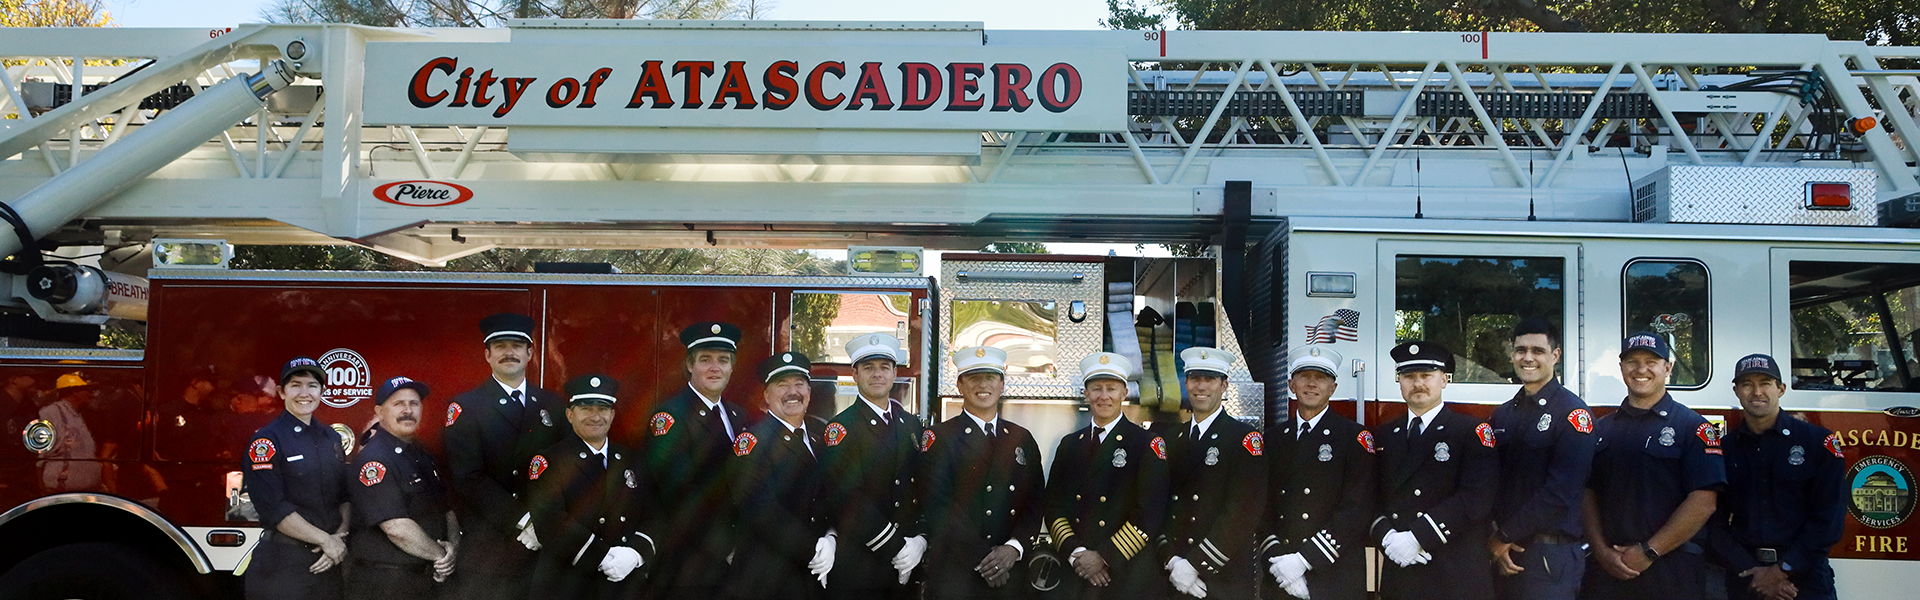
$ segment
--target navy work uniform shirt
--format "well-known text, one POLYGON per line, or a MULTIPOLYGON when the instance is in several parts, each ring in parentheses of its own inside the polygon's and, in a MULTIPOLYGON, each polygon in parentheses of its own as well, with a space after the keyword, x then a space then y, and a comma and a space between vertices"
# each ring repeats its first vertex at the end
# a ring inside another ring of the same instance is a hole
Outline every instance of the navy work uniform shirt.
POLYGON ((1829 549, 1842 538, 1847 488, 1843 478, 1846 467, 1838 435, 1781 412, 1771 429, 1755 434, 1744 426, 1735 426, 1724 442, 1725 459, 1728 481, 1726 493, 1720 496, 1719 510, 1709 525, 1713 552, 1733 574, 1767 564, 1760 561, 1760 549, 1772 549, 1773 560, 1792 572, 1817 572, 1826 562, 1829 549))
MULTIPOLYGON (((1717 429, 1696 412, 1674 400, 1669 393, 1649 409, 1639 409, 1624 400, 1618 410, 1596 421, 1596 448, 1589 486, 1595 493, 1606 542, 1613 545, 1633 545, 1649 540, 1670 518, 1691 492, 1700 490, 1721 491, 1727 481, 1717 429)), ((1706 532, 1704 528, 1693 538, 1696 543, 1704 539, 1706 532)))
POLYGON ((1492 513, 1496 526, 1495 534, 1504 541, 1526 543, 1537 535, 1571 538, 1565 541, 1577 543, 1583 537, 1582 501, 1593 460, 1595 445, 1594 420, 1585 402, 1557 381, 1549 381, 1535 394, 1527 394, 1524 387, 1512 399, 1494 410, 1490 423, 1496 435, 1500 483, 1492 513))
POLYGON ((379 526, 386 521, 397 519, 411 519, 434 541, 448 540, 447 522, 448 496, 433 459, 418 441, 406 442, 376 426, 373 434, 355 457, 355 482, 349 485, 354 506, 352 534, 348 538, 351 556, 355 561, 423 568, 431 565, 431 561, 411 555, 398 547, 379 526))
POLYGON ((278 417, 256 432, 248 450, 249 465, 243 476, 246 489, 258 513, 261 526, 272 532, 288 515, 298 514, 310 524, 324 532, 337 532, 342 522, 341 505, 347 501, 346 481, 348 477, 341 437, 327 425, 303 423, 290 413, 283 411, 278 417))

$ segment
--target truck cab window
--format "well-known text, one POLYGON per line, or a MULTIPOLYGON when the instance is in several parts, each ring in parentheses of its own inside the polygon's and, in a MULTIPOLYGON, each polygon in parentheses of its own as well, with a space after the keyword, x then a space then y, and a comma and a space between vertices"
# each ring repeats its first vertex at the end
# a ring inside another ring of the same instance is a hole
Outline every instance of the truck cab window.
POLYGON ((1622 283, 1624 316, 1622 336, 1639 331, 1650 331, 1666 336, 1674 354, 1670 386, 1678 388, 1699 388, 1710 381, 1712 361, 1710 327, 1710 276, 1705 264, 1693 260, 1643 259, 1630 261, 1624 269, 1622 283))
POLYGON ((1920 391, 1916 338, 1920 338, 1920 267, 1910 264, 1793 261, 1789 263, 1789 290, 1792 326, 1792 384, 1795 389, 1869 391, 1920 391))
POLYGON ((1452 380, 1457 383, 1509 383, 1514 381, 1510 358, 1510 329, 1523 318, 1538 316, 1560 326, 1566 309, 1564 257, 1425 256, 1403 255, 1396 256, 1395 343, 1423 339, 1444 345, 1456 354, 1456 369, 1452 380))

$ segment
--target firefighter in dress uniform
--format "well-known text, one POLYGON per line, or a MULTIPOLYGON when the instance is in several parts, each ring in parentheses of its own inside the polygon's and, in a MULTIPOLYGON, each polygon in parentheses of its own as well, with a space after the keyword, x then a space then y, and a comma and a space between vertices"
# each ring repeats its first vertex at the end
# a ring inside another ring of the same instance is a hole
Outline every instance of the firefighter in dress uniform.
POLYGON ((681 366, 688 376, 689 386, 656 406, 640 449, 645 469, 652 477, 657 499, 658 542, 663 550, 647 584, 652 600, 712 600, 718 593, 728 572, 733 532, 725 475, 736 437, 748 424, 739 406, 723 397, 733 373, 741 329, 728 323, 704 322, 685 327, 679 335, 685 350, 681 366))
POLYGON ((527 596, 530 580, 524 575, 531 570, 539 541, 527 507, 525 467, 536 452, 571 435, 560 420, 565 407, 559 396, 528 383, 527 368, 533 360, 535 320, 525 315, 502 312, 480 320, 484 357, 491 370, 491 377, 477 387, 454 397, 448 405, 442 442, 456 501, 455 508, 464 529, 455 588, 462 599, 489 600, 520 600, 527 596))
POLYGON ((764 386, 761 409, 768 414, 735 438, 733 459, 729 465, 730 488, 739 531, 736 554, 722 591, 727 600, 811 600, 821 596, 834 564, 833 539, 827 535, 822 498, 824 472, 817 459, 824 446, 825 421, 808 415, 811 400, 810 359, 797 351, 772 355, 758 367, 764 386))
POLYGON ((906 584, 927 550, 918 501, 915 492, 921 455, 928 439, 918 418, 889 396, 896 380, 895 361, 900 351, 900 341, 891 335, 874 333, 857 336, 847 344, 860 399, 831 419, 824 433, 825 448, 821 458, 826 470, 826 504, 830 511, 830 524, 837 534, 834 570, 825 587, 832 599, 896 599, 910 596, 906 584))
POLYGON ((1379 506, 1369 529, 1391 564, 1383 564, 1380 587, 1382 599, 1489 599, 1494 596, 1484 543, 1490 532, 1489 514, 1498 481, 1493 428, 1476 418, 1447 409, 1442 395, 1454 367, 1454 354, 1439 344, 1417 341, 1402 344, 1390 350, 1408 415, 1383 421, 1371 430, 1378 447, 1379 506))
POLYGON ((336 568, 349 554, 345 542, 349 510, 346 485, 349 477, 341 437, 331 428, 312 419, 324 394, 325 373, 316 361, 303 355, 284 364, 279 379, 284 411, 269 424, 255 432, 247 452, 250 464, 243 474, 245 488, 259 516, 264 538, 256 544, 245 567, 245 594, 251 600, 336 600, 342 597, 341 569, 336 568))
POLYGON ((637 453, 608 439, 614 416, 619 383, 606 375, 590 374, 572 378, 562 387, 569 400, 565 416, 574 435, 537 453, 528 464, 530 507, 535 530, 541 533, 541 546, 531 578, 530 600, 566 599, 597 600, 637 597, 645 567, 657 553, 645 519, 651 498, 645 472, 637 468, 637 453))
POLYGON ((1186 378, 1185 385, 1193 417, 1167 440, 1171 501, 1159 550, 1173 590, 1198 598, 1253 598, 1261 568, 1250 558, 1256 554, 1256 533, 1266 503, 1268 474, 1263 433, 1236 419, 1224 409, 1224 396, 1228 388, 1227 371, 1239 357, 1215 348, 1193 347, 1181 352, 1186 378))
POLYGON ((1373 434, 1352 420, 1329 409, 1337 385, 1340 356, 1332 350, 1309 345, 1289 365, 1288 387, 1293 392, 1295 415, 1273 429, 1275 435, 1267 439, 1270 480, 1268 510, 1261 530, 1267 534, 1261 542, 1262 563, 1278 590, 1263 597, 1282 598, 1281 591, 1294 597, 1318 600, 1361 600, 1367 597, 1367 528, 1374 514, 1377 483, 1375 477, 1376 447, 1373 434))
POLYGON ((1512 332, 1512 364, 1522 385, 1513 398, 1495 409, 1490 422, 1496 436, 1500 475, 1492 516, 1495 525, 1487 542, 1493 561, 1497 593, 1504 600, 1575 600, 1586 565, 1581 505, 1594 454, 1593 418, 1584 401, 1555 380, 1555 369, 1563 355, 1557 329, 1541 318, 1523 320, 1512 332))
POLYGON ((1170 490, 1165 440, 1123 417, 1121 405, 1127 395, 1126 380, 1136 374, 1130 360, 1120 354, 1104 352, 1085 357, 1080 366, 1092 423, 1062 437, 1054 453, 1042 513, 1056 549, 1064 555, 1078 577, 1066 577, 1064 597, 1082 600, 1156 600, 1166 597, 1164 561, 1152 549, 1165 524, 1170 490))
POLYGON ((1752 354, 1737 361, 1732 384, 1744 416, 1722 441, 1728 486, 1718 500, 1718 510, 1708 525, 1710 551, 1726 569, 1728 597, 1735 599, 1780 600, 1788 598, 1819 600, 1836 598, 1833 573, 1828 562, 1828 550, 1843 537, 1847 486, 1843 476, 1847 467, 1838 435, 1781 411, 1780 400, 1787 389, 1776 361, 1766 354, 1752 354))
POLYGON ((1697 413, 1674 400, 1665 389, 1672 368, 1670 343, 1660 334, 1639 331, 1623 339, 1619 365, 1629 393, 1617 410, 1595 422, 1596 450, 1584 503, 1585 527, 1592 561, 1582 583, 1582 597, 1596 600, 1662 598, 1691 600, 1706 597, 1708 566, 1703 557, 1706 524, 1717 508, 1717 496, 1727 483, 1717 428, 1697 413))
POLYGON ((352 564, 347 574, 347 597, 356 600, 424 600, 441 596, 437 583, 446 581, 456 566, 460 531, 433 457, 417 438, 429 387, 404 376, 389 379, 376 390, 374 411, 377 421, 351 464, 354 482, 348 484, 353 507, 350 542, 352 564))
POLYGON ((931 428, 921 483, 929 543, 926 565, 928 597, 936 600, 1028 598, 1032 592, 1022 560, 1033 535, 1040 530, 1044 477, 1037 443, 1028 429, 1002 418, 1000 411, 1005 382, 1006 351, 983 346, 960 349, 953 354, 957 386, 963 401, 962 413, 931 428))

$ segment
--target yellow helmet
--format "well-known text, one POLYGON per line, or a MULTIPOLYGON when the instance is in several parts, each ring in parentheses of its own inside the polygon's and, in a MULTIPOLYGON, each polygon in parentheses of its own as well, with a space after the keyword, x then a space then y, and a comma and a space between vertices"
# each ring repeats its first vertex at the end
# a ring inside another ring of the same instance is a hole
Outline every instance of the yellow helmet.
POLYGON ((81 388, 90 386, 90 383, 85 380, 78 372, 61 375, 56 379, 56 390, 64 390, 70 388, 81 388))

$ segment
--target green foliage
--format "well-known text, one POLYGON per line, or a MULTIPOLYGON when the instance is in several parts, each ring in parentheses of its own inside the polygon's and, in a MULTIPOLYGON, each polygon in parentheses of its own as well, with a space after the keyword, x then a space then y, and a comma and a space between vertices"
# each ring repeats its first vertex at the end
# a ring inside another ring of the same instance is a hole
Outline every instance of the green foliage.
POLYGON ((1508 354, 1511 328, 1523 317, 1541 316, 1557 324, 1564 309, 1564 259, 1547 257, 1519 258, 1400 256, 1395 267, 1396 288, 1395 323, 1396 343, 1423 339, 1446 347, 1458 357, 1455 382, 1504 383, 1512 376, 1508 354))
POLYGON ((1701 33, 1820 33, 1839 40, 1862 40, 1881 45, 1911 45, 1920 42, 1920 6, 1909 0, 1687 0, 1656 3, 1643 0, 1299 0, 1146 0, 1146 5, 1109 0, 1109 17, 1100 23, 1111 29, 1158 29, 1161 17, 1186 30, 1513 31, 1701 33))
POLYGON ((829 352, 826 337, 826 328, 839 315, 840 303, 844 295, 828 293, 795 293, 793 299, 791 328, 792 332, 791 349, 806 355, 815 362, 822 362, 829 352))

